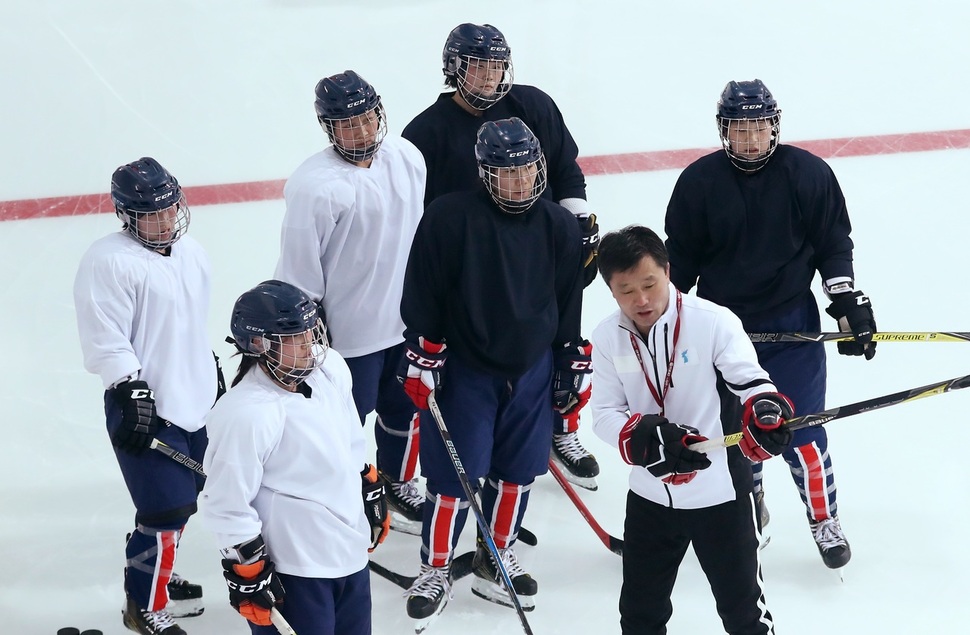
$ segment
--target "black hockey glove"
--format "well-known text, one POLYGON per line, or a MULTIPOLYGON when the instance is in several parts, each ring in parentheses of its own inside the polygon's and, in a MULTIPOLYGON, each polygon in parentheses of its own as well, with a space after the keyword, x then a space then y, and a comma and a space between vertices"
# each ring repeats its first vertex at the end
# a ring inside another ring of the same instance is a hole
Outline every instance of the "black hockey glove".
POLYGON ((561 349, 554 352, 554 370, 552 388, 552 399, 554 409, 564 417, 577 412, 585 406, 591 396, 591 378, 592 368, 591 357, 592 345, 586 340, 582 340, 577 344, 568 343, 561 349))
POLYGON ((699 435, 696 429, 670 422, 663 416, 634 414, 622 428, 619 437, 619 448, 621 456, 626 463, 646 467, 651 474, 668 484, 675 485, 686 484, 696 476, 697 471, 705 469, 712 464, 705 454, 688 449, 689 444, 707 440, 704 436, 699 435))
POLYGON ((597 260, 599 240, 599 227, 596 221, 598 219, 594 213, 584 217, 576 217, 579 224, 582 237, 582 256, 584 267, 584 287, 588 286, 595 280, 597 273, 597 260))
POLYGON ((120 383, 114 390, 114 398, 122 408, 122 421, 112 437, 112 443, 121 450, 134 454, 140 454, 149 448, 157 433, 160 426, 156 411, 153 392, 145 381, 137 380, 120 383))
POLYGON ((365 515, 371 527, 371 542, 368 552, 372 552, 384 541, 390 530, 390 517, 387 507, 384 481, 379 476, 375 465, 367 464, 361 472, 362 486, 362 493, 365 515))
POLYGON ((854 341, 837 342, 838 354, 854 356, 864 355, 867 360, 871 360, 876 352, 876 342, 872 342, 872 336, 877 330, 870 300, 862 291, 857 290, 831 295, 832 302, 825 312, 838 321, 840 332, 851 332, 854 337, 854 341))
POLYGON ((271 611, 275 605, 282 602, 285 594, 282 584, 276 575, 275 565, 264 555, 251 564, 243 564, 227 559, 221 560, 229 592, 230 603, 241 615, 254 624, 265 626, 272 626, 271 611))
POLYGON ((753 462, 759 462, 781 454, 790 446, 793 432, 782 424, 794 416, 794 408, 787 396, 777 393, 762 393, 749 398, 745 403, 742 424, 742 436, 739 447, 743 455, 753 462))

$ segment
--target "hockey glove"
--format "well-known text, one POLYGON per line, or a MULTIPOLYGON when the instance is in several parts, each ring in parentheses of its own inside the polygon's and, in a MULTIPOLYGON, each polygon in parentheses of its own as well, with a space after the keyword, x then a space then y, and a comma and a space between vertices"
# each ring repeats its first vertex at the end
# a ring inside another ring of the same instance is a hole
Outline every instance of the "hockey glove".
POLYGON ((596 221, 598 219, 594 213, 584 217, 576 216, 582 236, 582 256, 584 267, 584 287, 588 286, 595 280, 597 273, 597 260, 599 240, 599 227, 596 221))
POLYGON ((114 397, 122 409, 122 417, 120 425, 112 437, 112 443, 121 450, 134 454, 139 454, 149 448, 157 433, 160 426, 156 411, 154 396, 153 392, 145 381, 135 380, 121 383, 114 390, 114 397))
POLYGON ((838 321, 840 331, 846 333, 851 332, 854 337, 854 341, 837 342, 838 353, 844 355, 857 356, 864 355, 867 361, 872 359, 876 352, 876 342, 872 342, 872 337, 877 331, 870 300, 862 291, 857 290, 831 295, 832 302, 825 312, 838 321))
POLYGON ((444 366, 447 356, 445 343, 437 343, 427 340, 423 337, 418 337, 417 340, 406 340, 404 344, 404 355, 398 368, 397 377, 402 384, 406 393, 419 410, 428 410, 428 397, 431 392, 439 389, 441 384, 441 372, 444 366))
POLYGON ((361 471, 362 487, 362 495, 365 515, 371 527, 371 541, 368 552, 373 552, 385 539, 390 529, 390 518, 386 502, 384 481, 379 477, 376 466, 369 464, 361 471))
POLYGON ((789 399, 780 393, 761 393, 750 398, 745 402, 742 424, 742 437, 739 443, 739 447, 743 455, 753 462, 759 462, 781 454, 788 448, 792 439, 792 431, 782 424, 794 416, 794 409, 789 399))
POLYGON ((634 414, 622 428, 619 437, 619 448, 621 456, 627 464, 646 467, 651 474, 670 485, 686 484, 696 476, 697 471, 705 469, 712 464, 705 454, 688 449, 689 444, 706 440, 706 437, 699 435, 696 429, 670 422, 663 416, 634 414))
POLYGON ((590 398, 592 365, 591 358, 592 345, 586 340, 582 340, 577 344, 570 343, 554 353, 554 370, 552 390, 553 408, 564 417, 577 413, 584 407, 590 398))
POLYGON ((222 560, 224 574, 229 590, 230 604, 251 623, 262 626, 272 626, 271 611, 274 606, 282 602, 285 594, 282 584, 276 575, 275 566, 265 554, 251 564, 243 564, 226 559, 222 560))

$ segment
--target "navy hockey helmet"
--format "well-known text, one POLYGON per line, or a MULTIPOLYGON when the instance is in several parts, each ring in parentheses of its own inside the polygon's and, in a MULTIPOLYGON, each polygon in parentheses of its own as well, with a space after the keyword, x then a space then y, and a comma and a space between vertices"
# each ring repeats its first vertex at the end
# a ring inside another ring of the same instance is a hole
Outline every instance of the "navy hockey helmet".
POLYGON ((538 139, 525 123, 517 117, 486 122, 479 128, 475 150, 476 159, 479 166, 479 174, 492 198, 499 207, 508 213, 519 213, 527 211, 542 194, 546 186, 546 162, 538 139))
POLYGON ((287 385, 301 382, 322 364, 329 347, 325 328, 319 316, 318 306, 302 290, 291 284, 277 280, 268 280, 245 292, 237 300, 233 308, 231 323, 231 333, 238 349, 246 356, 263 358, 269 371, 279 382, 287 385))
POLYGON ((149 249, 163 249, 173 244, 187 231, 190 219, 190 213, 177 179, 152 157, 144 157, 136 161, 118 167, 112 175, 110 195, 117 215, 131 235, 149 249))
POLYGON ((716 119, 722 145, 734 165, 745 172, 755 172, 765 165, 777 146, 780 135, 780 122, 781 112, 774 97, 760 78, 750 81, 730 81, 725 87, 717 103, 716 119))
POLYGON ((476 110, 485 110, 505 96, 512 87, 514 75, 510 49, 503 34, 494 26, 487 24, 481 25, 465 23, 456 27, 450 32, 443 49, 442 58, 443 71, 447 84, 456 88, 464 101, 476 110))
POLYGON ((377 152, 386 134, 386 115, 380 98, 373 86, 351 69, 341 73, 321 79, 315 87, 315 109, 319 123, 327 133, 336 151, 347 160, 356 163, 368 160, 377 152))

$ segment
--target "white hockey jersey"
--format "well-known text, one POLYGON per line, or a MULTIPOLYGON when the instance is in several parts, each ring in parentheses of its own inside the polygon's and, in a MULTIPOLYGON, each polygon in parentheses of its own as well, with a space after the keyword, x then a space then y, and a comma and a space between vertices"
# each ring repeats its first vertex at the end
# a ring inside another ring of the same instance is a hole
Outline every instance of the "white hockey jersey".
POLYGON ((172 246, 170 256, 165 256, 146 248, 124 230, 107 236, 93 243, 81 260, 74 284, 74 298, 78 329, 85 367, 88 371, 99 375, 105 388, 136 372, 154 390, 158 415, 187 431, 196 431, 204 425, 204 418, 215 400, 217 387, 215 363, 207 331, 210 296, 210 265, 204 250, 193 238, 184 236, 172 246))
MULTIPOLYGON (((726 385, 742 402, 756 394, 776 391, 767 374, 759 365, 755 351, 738 318, 726 308, 692 296, 683 296, 680 312, 680 334, 675 350, 673 341, 677 316, 676 289, 670 284, 670 305, 644 339, 633 323, 618 310, 600 323, 593 332, 593 388, 590 403, 595 434, 617 449, 620 430, 632 414, 658 414, 661 409, 647 384, 646 375, 659 395, 662 390, 669 359, 674 358, 670 387, 664 397, 664 414, 669 421, 693 427, 703 436, 714 438, 738 431, 739 427, 727 431, 722 427, 720 398, 717 389, 717 373, 721 374, 726 385)), ((706 507, 737 499, 728 464, 728 450, 721 448, 707 453, 712 464, 687 484, 667 485, 643 467, 633 466, 629 480, 630 488, 641 497, 661 505, 687 509, 706 507)))
POLYGON ((262 534, 270 557, 282 573, 311 578, 337 578, 355 573, 367 566, 371 531, 363 509, 360 473, 365 463, 365 439, 351 394, 351 374, 343 358, 331 348, 321 369, 316 370, 306 381, 312 392, 310 398, 281 389, 261 368, 254 368, 220 399, 207 418, 208 445, 203 464, 208 477, 199 501, 203 523, 216 537, 219 548, 229 548, 262 534))
POLYGON ((410 142, 399 137, 387 136, 367 169, 346 162, 330 147, 308 158, 294 173, 285 185, 286 210, 281 233, 281 251, 275 274, 276 278, 298 286, 316 301, 322 299, 332 345, 345 357, 358 357, 388 348, 403 341, 404 324, 400 316, 403 281, 412 239, 422 214, 426 171, 423 156, 410 142))

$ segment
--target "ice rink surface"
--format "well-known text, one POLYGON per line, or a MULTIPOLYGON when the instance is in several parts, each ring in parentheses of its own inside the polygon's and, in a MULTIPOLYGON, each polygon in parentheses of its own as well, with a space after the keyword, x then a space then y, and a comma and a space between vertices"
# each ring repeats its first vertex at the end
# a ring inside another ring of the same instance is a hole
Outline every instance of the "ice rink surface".
MULTIPOLYGON (((320 78, 352 67, 377 87, 386 105, 392 135, 432 101, 440 88, 440 50, 449 29, 464 21, 493 23, 505 32, 513 51, 517 82, 537 85, 556 99, 584 156, 717 146, 713 104, 727 80, 762 78, 783 108, 782 142, 970 128, 966 82, 970 6, 963 2, 641 2, 556 2, 228 1, 145 3, 102 0, 1 0, 0 5, 0 139, 0 201, 104 193, 114 167, 144 155, 156 157, 188 186, 282 179, 327 141, 314 120, 312 87, 320 78)), ((0 633, 49 635, 68 625, 120 635, 124 536, 134 514, 103 428, 100 381, 82 369, 70 291, 79 258, 93 240, 119 227, 112 214, 79 215, 0 222, 0 325, 9 345, 0 388, 7 451, 0 465, 0 633)), ((854 553, 842 580, 822 566, 785 464, 777 460, 765 466, 772 544, 762 553, 767 597, 779 634, 960 633, 968 630, 970 469, 963 449, 970 390, 832 422, 829 431, 839 490, 840 516, 854 553)), ((970 331, 966 283, 968 149, 830 159, 846 195, 854 228, 857 285, 871 296, 880 330, 970 331)), ((617 633, 620 559, 607 551, 549 476, 535 486, 525 524, 539 536, 539 547, 519 547, 520 560, 539 582, 540 592, 529 620, 536 634, 617 633)), ((226 360, 229 308, 239 293, 273 274, 282 201, 193 207, 191 233, 208 249, 214 270, 210 341, 226 360)), ((970 344, 883 343, 871 362, 829 354, 829 407, 970 373, 970 344)), ((679 170, 589 177, 589 199, 604 231, 636 222, 661 230, 665 205, 679 170)), ((180 623, 190 634, 248 633, 244 620, 229 607, 214 542, 198 522, 191 522, 184 537, 177 569, 206 588, 206 614, 180 623)), ((477 635, 522 632, 514 612, 474 598, 465 580, 431 633, 477 635)), ((690 553, 676 584, 670 634, 721 633, 709 586, 690 553)), ((599 492, 581 494, 598 522, 621 537, 627 468, 586 428, 580 434, 603 466, 599 492)), ((399 589, 374 578, 375 634, 412 633, 399 589)), ((411 574, 418 568, 418 539, 394 533, 374 557, 411 574)), ((600 280, 586 293, 583 330, 587 333, 616 306, 600 280)))

